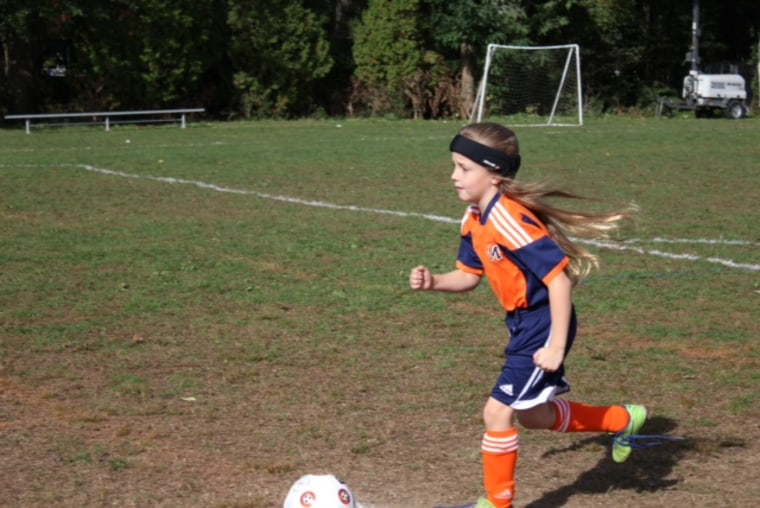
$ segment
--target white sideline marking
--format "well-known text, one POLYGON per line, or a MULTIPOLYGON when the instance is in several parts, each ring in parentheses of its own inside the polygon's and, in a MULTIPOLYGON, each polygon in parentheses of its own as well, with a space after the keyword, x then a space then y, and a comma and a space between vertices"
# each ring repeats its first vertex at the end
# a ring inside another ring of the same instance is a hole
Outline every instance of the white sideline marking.
POLYGON ((693 239, 671 239, 656 237, 650 240, 632 239, 625 240, 623 243, 639 243, 644 242, 659 243, 682 244, 700 244, 723 245, 750 246, 760 246, 760 243, 740 240, 712 239, 703 238, 693 239))
MULTIPOLYGON (((632 251, 644 255, 649 255, 678 260, 683 260, 696 261, 703 260, 715 264, 719 264, 727 267, 747 270, 752 271, 760 271, 760 264, 739 263, 729 260, 713 257, 703 258, 689 253, 677 254, 665 252, 658 250, 646 249, 604 240, 582 239, 578 239, 579 242, 585 243, 606 249, 624 251, 632 251)), ((719 243, 711 241, 704 242, 697 241, 693 243, 719 243)), ((753 245, 747 241, 738 245, 753 245)), ((687 243, 687 241, 680 241, 672 243, 687 243)), ((734 243, 728 243, 730 246, 734 243)))
MULTIPOLYGON (((97 173, 126 178, 151 180, 165 183, 190 185, 219 192, 251 196, 294 204, 338 210, 354 211, 403 217, 415 217, 441 223, 459 224, 462 220, 437 215, 412 212, 406 212, 336 204, 322 201, 302 199, 288 196, 263 193, 256 191, 231 188, 203 182, 178 178, 135 174, 100 168, 85 164, 58 164, 49 167, 74 167, 97 173)), ((732 260, 713 257, 705 258, 688 253, 676 254, 654 249, 647 249, 633 245, 638 243, 701 244, 760 246, 758 243, 739 240, 707 239, 667 239, 657 237, 651 240, 633 239, 621 242, 587 239, 576 239, 574 240, 608 250, 630 251, 643 255, 647 255, 677 260, 702 261, 731 268, 752 271, 760 271, 760 264, 738 263, 732 260)), ((32 165, 16 164, 15 167, 44 167, 44 165, 32 165)), ((12 165, 0 164, 1 169, 12 165)))
POLYGON ((322 201, 301 199, 288 196, 268 194, 256 191, 237 189, 192 180, 170 177, 160 177, 148 175, 139 175, 99 168, 83 164, 73 165, 89 171, 128 178, 145 179, 174 184, 184 184, 226 193, 255 196, 261 198, 301 205, 340 210, 356 211, 405 217, 418 217, 437 222, 459 223, 457 220, 441 216, 410 212, 403 212, 354 206, 355 205, 340 205, 322 201))

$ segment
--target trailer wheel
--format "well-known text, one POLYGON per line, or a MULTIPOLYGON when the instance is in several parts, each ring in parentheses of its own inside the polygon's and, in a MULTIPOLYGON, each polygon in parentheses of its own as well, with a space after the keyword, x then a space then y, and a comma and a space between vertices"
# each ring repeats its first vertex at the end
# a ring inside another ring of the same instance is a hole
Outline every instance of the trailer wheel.
POLYGON ((727 106, 724 112, 726 117, 732 119, 740 119, 746 117, 747 111, 746 106, 742 102, 738 101, 731 101, 727 106))

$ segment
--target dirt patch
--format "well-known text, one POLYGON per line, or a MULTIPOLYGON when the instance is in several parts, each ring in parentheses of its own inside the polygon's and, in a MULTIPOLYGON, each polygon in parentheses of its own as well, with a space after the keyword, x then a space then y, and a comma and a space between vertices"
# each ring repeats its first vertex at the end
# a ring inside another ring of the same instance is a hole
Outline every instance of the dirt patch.
MULTIPOLYGON (((225 382, 222 373, 198 372, 210 381, 203 390, 166 398, 127 393, 119 400, 93 407, 105 382, 98 368, 68 384, 50 380, 35 387, 25 386, 7 377, 0 379, 0 453, 3 465, 0 489, 8 506, 156 506, 279 507, 291 483, 303 473, 331 472, 345 478, 364 506, 378 508, 411 508, 467 502, 480 494, 479 442, 482 430, 478 417, 480 401, 460 400, 437 392, 429 377, 406 370, 390 387, 382 384, 383 369, 364 379, 339 374, 303 376, 297 367, 279 366, 248 373, 245 384, 225 382)), ((609 436, 522 431, 518 476, 518 507, 664 506, 752 506, 760 492, 757 481, 759 425, 711 412, 711 408, 697 408, 721 420, 711 429, 682 423, 668 407, 668 399, 678 394, 660 394, 652 390, 653 414, 646 428, 648 432, 683 435, 685 440, 638 452, 625 465, 614 464, 609 457, 609 436)), ((164 375, 148 366, 134 375, 159 378, 164 375)))

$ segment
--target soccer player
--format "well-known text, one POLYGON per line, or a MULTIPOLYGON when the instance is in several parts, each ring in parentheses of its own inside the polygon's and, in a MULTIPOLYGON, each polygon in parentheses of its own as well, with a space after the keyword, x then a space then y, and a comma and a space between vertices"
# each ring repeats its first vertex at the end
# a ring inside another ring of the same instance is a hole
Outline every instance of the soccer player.
POLYGON ((572 241, 570 234, 603 237, 635 212, 635 207, 609 213, 570 211, 550 204, 547 198, 580 198, 574 194, 539 183, 525 183, 515 178, 521 162, 517 138, 512 130, 496 123, 478 123, 465 126, 450 144, 454 169, 451 178, 460 200, 470 204, 462 221, 460 245, 455 270, 436 275, 424 266, 417 266, 410 271, 409 282, 413 290, 460 292, 472 290, 486 277, 498 301, 505 310, 509 339, 505 352, 505 363, 483 410, 485 432, 481 444, 485 497, 463 508, 509 508, 515 496, 515 468, 520 444, 515 419, 526 429, 547 429, 558 432, 604 432, 612 434, 612 457, 615 462, 624 462, 631 453, 631 436, 638 434, 647 417, 646 408, 640 405, 591 406, 556 397, 571 390, 565 375, 564 362, 576 335, 577 324, 572 299, 573 286, 599 262, 596 257, 572 241))

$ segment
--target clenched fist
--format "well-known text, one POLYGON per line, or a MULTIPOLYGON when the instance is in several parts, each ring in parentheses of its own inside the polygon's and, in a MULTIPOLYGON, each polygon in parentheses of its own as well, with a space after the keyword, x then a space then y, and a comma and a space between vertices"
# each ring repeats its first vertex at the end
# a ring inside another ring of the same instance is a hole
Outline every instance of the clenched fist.
POLYGON ((429 269, 423 266, 417 266, 411 270, 409 278, 410 287, 414 290, 428 290, 432 289, 433 283, 433 276, 429 269))

